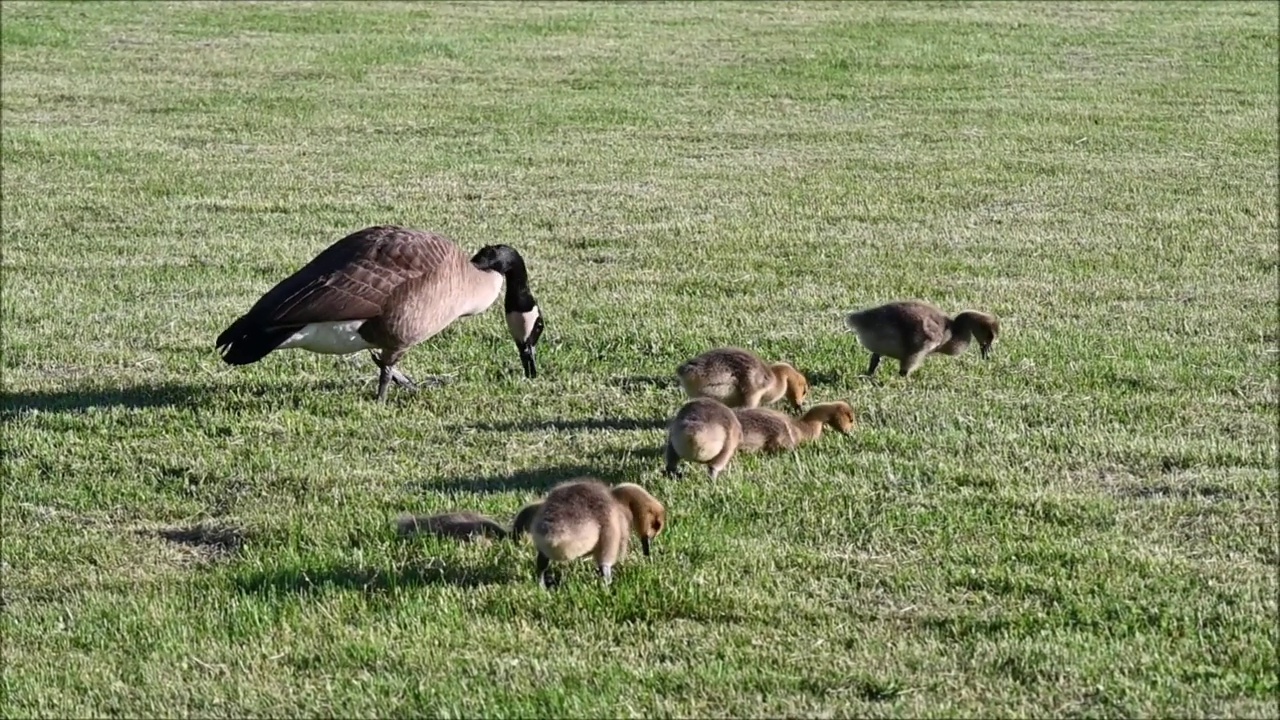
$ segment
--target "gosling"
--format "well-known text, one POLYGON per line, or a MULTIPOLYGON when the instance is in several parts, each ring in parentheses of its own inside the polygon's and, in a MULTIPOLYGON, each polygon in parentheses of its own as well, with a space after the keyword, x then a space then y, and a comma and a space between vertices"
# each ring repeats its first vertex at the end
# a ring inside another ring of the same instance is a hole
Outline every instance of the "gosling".
POLYGON ((747 453, 763 452, 771 453, 795 450, 799 445, 814 441, 820 437, 825 427, 830 427, 843 434, 849 434, 856 424, 854 412, 847 402, 837 401, 814 406, 798 419, 778 411, 764 408, 735 410, 742 429, 742 439, 736 452, 747 453))
POLYGON ((537 549, 536 580, 543 589, 548 588, 547 573, 551 561, 567 562, 591 553, 604 584, 611 584, 613 566, 623 560, 627 553, 630 533, 633 529, 640 537, 645 555, 649 553, 651 539, 660 533, 666 521, 665 507, 637 484, 623 484, 611 489, 596 479, 582 478, 559 484, 553 488, 533 513, 528 530, 537 549))
POLYGON ((852 408, 845 402, 823 403, 812 408, 798 419, 779 411, 765 408, 755 408, 731 410, 722 405, 718 409, 708 404, 690 408, 696 402, 711 402, 704 399, 686 404, 669 426, 666 449, 666 475, 679 475, 678 464, 681 459, 708 464, 712 480, 719 475, 736 453, 777 452, 793 450, 801 444, 813 441, 821 435, 824 427, 831 427, 847 435, 856 424, 852 408))
POLYGON ((982 358, 986 360, 1001 328, 997 316, 977 311, 965 311, 951 318, 934 306, 923 301, 913 300, 892 303, 849 313, 845 318, 845 325, 856 334, 861 345, 872 353, 866 376, 873 376, 883 356, 899 360, 899 376, 909 377, 930 354, 958 355, 965 351, 973 340, 978 339, 982 358))
POLYGON ((687 401, 668 424, 665 450, 665 473, 669 476, 680 476, 681 472, 678 466, 681 460, 707 465, 710 477, 714 480, 726 467, 742 441, 743 429, 737 414, 725 404, 713 398, 703 397, 687 401))
POLYGON ((507 537, 507 530, 494 520, 478 513, 462 511, 426 516, 402 515, 397 522, 397 529, 400 535, 407 536, 422 532, 430 533, 440 537, 469 541, 481 538, 490 538, 501 540, 507 537))
POLYGON ((802 406, 808 391, 807 378, 788 363, 769 364, 751 352, 738 348, 724 347, 708 351, 680 365, 676 371, 686 395, 691 398, 706 397, 716 399, 730 407, 756 407, 775 403, 784 395, 797 410, 802 406))

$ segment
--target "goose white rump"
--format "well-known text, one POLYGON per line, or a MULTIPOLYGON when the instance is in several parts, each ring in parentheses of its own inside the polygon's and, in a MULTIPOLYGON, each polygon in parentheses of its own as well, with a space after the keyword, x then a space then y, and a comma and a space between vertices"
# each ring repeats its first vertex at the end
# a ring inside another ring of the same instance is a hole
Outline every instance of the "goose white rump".
POLYGON ((354 320, 350 321, 313 323, 303 327, 278 346, 280 349, 301 348, 315 353, 345 355, 376 347, 359 334, 358 329, 366 320, 354 320))

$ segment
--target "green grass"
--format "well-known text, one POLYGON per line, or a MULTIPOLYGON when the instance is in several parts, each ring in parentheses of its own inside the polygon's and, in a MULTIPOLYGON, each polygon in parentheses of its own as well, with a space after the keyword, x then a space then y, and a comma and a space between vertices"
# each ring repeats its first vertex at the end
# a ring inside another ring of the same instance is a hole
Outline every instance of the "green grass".
POLYGON ((1277 707, 1277 7, 1275 3, 309 4, 3 3, 3 695, 4 717, 55 716, 1270 716, 1277 707), (454 383, 375 405, 373 365, 286 351, 243 369, 222 364, 212 338, 268 288, 346 232, 384 222, 440 231, 469 249, 504 241, 523 252, 548 322, 537 381, 524 381, 497 309, 459 324, 408 354, 407 375, 450 374, 454 383), (829 436, 791 456, 740 458, 721 479, 661 477, 662 422, 682 403, 672 372, 688 356, 726 342, 792 361, 813 378, 812 401, 850 400, 862 425, 852 437, 829 436), (582 473, 644 484, 668 505, 672 522, 651 559, 631 558, 604 591, 583 561, 551 595, 535 587, 530 546, 395 539, 394 515, 466 507, 506 518, 556 481, 582 473), (840 323, 847 310, 907 296, 1000 314, 1005 332, 992 357, 933 358, 907 383, 889 361, 877 383, 860 377, 868 358, 840 323))

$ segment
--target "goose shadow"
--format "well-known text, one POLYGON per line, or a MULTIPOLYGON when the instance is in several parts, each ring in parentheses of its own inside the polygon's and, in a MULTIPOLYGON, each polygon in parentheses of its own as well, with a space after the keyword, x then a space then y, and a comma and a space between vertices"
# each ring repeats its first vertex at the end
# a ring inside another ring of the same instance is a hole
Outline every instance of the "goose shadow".
POLYGON ((669 418, 620 418, 591 418, 572 420, 521 421, 490 423, 479 423, 460 426, 474 430, 494 432, 513 432, 547 430, 565 431, 580 430, 613 430, 618 431, 649 430, 665 428, 669 418))
POLYGON ((679 388, 678 379, 674 376, 637 375, 611 378, 610 382, 625 390, 648 387, 659 388, 679 388))
POLYGON ((427 564, 415 565, 396 572, 390 572, 385 569, 353 565, 341 565, 323 568, 304 568, 257 572, 236 580, 235 585, 242 594, 303 594, 330 589, 357 590, 367 593, 382 593, 401 587, 415 587, 441 585, 471 588, 487 585, 512 583, 526 578, 524 574, 517 576, 513 567, 496 562, 475 566, 463 566, 448 564, 427 564))
POLYGON ((0 408, 0 420, 9 421, 31 411, 50 413, 81 413, 91 409, 120 407, 134 409, 162 407, 193 407, 214 404, 251 404, 263 401, 287 403, 300 396, 319 393, 346 394, 353 398, 367 398, 372 401, 373 393, 357 382, 335 379, 299 380, 295 378, 285 378, 266 382, 251 380, 231 386, 201 385, 180 382, 170 383, 144 384, 121 388, 84 387, 71 389, 7 392, 3 393, 3 404, 0 408))
POLYGON ((4 392, 0 418, 8 420, 30 411, 57 413, 76 413, 95 408, 110 408, 114 407, 141 408, 168 406, 190 406, 199 404, 214 396, 215 390, 212 386, 183 383, 163 383, 122 388, 84 388, 14 392, 4 392))
POLYGON ((801 371, 810 385, 831 385, 839 383, 842 378, 842 374, 837 371, 801 371))
POLYGON ((574 464, 545 467, 508 474, 472 477, 461 476, 409 484, 405 489, 409 491, 424 490, 434 491, 445 490, 487 494, 509 492, 523 492, 532 491, 543 493, 560 482, 586 476, 594 477, 609 482, 612 478, 598 466, 574 464))

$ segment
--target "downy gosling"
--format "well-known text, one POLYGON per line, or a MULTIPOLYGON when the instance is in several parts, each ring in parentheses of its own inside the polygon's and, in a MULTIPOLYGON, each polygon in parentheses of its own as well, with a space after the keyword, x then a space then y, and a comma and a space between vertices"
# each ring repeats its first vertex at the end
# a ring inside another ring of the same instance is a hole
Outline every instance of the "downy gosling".
POLYGON ((751 352, 738 348, 724 347, 708 351, 680 365, 676 371, 686 395, 691 398, 704 397, 715 399, 730 407, 755 407, 774 403, 785 396, 797 410, 803 405, 808 389, 808 383, 804 375, 789 364, 780 362, 769 364, 751 352))
POLYGON ((541 587, 548 588, 547 572, 551 561, 567 562, 591 553, 604 585, 610 585, 612 578, 612 568, 626 557, 631 531, 640 536, 645 556, 650 553, 650 541, 662 531, 666 521, 666 512, 662 504, 640 486, 628 483, 611 488, 594 478, 581 478, 562 483, 553 488, 540 504, 536 504, 528 526, 530 535, 537 550, 536 565, 536 579, 541 587))
POLYGON ((735 411, 742 429, 742 439, 736 452, 747 453, 763 452, 768 453, 790 451, 805 443, 812 442, 820 437, 825 427, 830 427, 843 434, 849 434, 856 425, 855 415, 851 406, 842 400, 814 406, 798 418, 768 408, 740 409, 735 411))
POLYGON ((747 408, 731 409, 713 400, 702 398, 685 404, 668 426, 667 442, 664 450, 667 475, 680 475, 679 464, 682 460, 707 465, 711 479, 718 477, 736 453, 775 452, 793 450, 801 444, 818 438, 825 427, 831 427, 846 435, 856 425, 852 408, 845 402, 825 403, 814 407, 798 418, 768 408, 747 408))
POLYGON ((957 355, 965 351, 974 339, 978 341, 982 357, 986 360, 1001 328, 997 316, 977 311, 965 311, 951 318, 935 306, 922 301, 912 300, 891 303, 850 313, 845 317, 845 325, 856 334, 861 345, 872 353, 866 375, 873 376, 883 356, 899 360, 899 376, 908 377, 930 354, 957 355))

